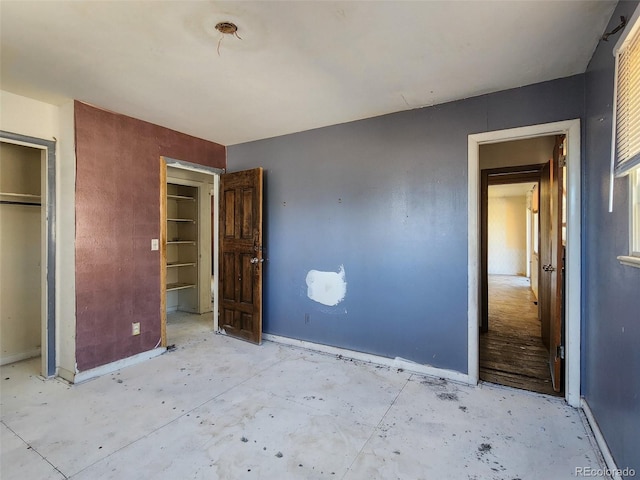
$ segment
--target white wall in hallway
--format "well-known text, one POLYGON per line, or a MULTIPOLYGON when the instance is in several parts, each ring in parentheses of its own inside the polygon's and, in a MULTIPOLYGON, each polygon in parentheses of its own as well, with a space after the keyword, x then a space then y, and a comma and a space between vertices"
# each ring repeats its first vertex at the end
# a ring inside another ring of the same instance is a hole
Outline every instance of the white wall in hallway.
POLYGON ((526 196, 502 197, 489 197, 488 204, 488 274, 515 275, 525 275, 527 258, 526 253, 526 196))

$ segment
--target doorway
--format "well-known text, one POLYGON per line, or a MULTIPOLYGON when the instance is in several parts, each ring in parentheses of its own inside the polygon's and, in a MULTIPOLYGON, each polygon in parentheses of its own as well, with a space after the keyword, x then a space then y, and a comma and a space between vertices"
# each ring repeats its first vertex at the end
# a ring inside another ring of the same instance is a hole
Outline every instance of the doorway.
POLYGON ((160 242, 161 264, 161 345, 165 347, 188 343, 204 334, 218 329, 217 315, 218 303, 217 295, 212 295, 218 284, 218 246, 211 232, 217 232, 218 218, 217 195, 221 170, 161 156, 161 176, 160 180, 161 204, 161 235, 160 242))
POLYGON ((0 189, 0 219, 2 223, 2 302, 1 320, 2 324, 2 364, 40 356, 40 374, 45 377, 56 375, 55 258, 55 195, 56 173, 55 158, 56 142, 2 131, 0 135, 0 142, 3 174, 0 189))
POLYGON ((566 356, 565 373, 563 381, 564 395, 569 404, 576 407, 580 406, 580 293, 581 279, 580 256, 580 124, 579 120, 566 121, 471 135, 469 136, 468 221, 469 240, 468 244, 469 274, 468 306, 468 375, 470 383, 477 383, 479 379, 479 339, 482 323, 481 240, 481 203, 480 146, 515 140, 521 140, 556 135, 566 135, 566 170, 567 186, 566 217, 567 221, 566 234, 566 278, 564 302, 563 307, 566 320, 561 332, 564 339, 564 352, 566 356))
MULTIPOLYGON (((531 165, 482 170, 481 227, 482 231, 481 260, 481 318, 479 347, 480 379, 486 381, 545 394, 555 395, 549 363, 548 345, 544 341, 538 298, 541 292, 538 284, 539 272, 540 234, 549 236, 550 232, 539 230, 539 196, 540 173, 545 165, 531 165)), ((495 145, 492 151, 495 155, 497 146, 514 154, 520 150, 519 158, 529 158, 536 160, 552 154, 555 137, 542 137, 534 141, 507 142, 495 145)), ((480 160, 481 166, 487 152, 481 147, 480 160)), ((541 288, 549 288, 549 284, 543 284, 541 288)))

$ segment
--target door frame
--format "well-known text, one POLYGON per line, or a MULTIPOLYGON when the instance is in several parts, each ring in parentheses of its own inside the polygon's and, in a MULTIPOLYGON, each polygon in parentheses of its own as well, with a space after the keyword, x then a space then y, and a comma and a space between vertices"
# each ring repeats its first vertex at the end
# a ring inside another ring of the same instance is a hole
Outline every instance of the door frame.
POLYGON ((566 316, 565 330, 566 350, 564 389, 566 401, 573 407, 580 407, 580 365, 581 313, 580 308, 581 280, 581 154, 580 119, 574 119, 565 121, 555 122, 468 135, 468 379, 470 384, 477 384, 479 380, 480 271, 480 178, 479 145, 544 136, 563 134, 567 137, 567 216, 566 249, 566 296, 565 300, 566 316))
POLYGON ((56 226, 56 141, 48 140, 4 131, 0 131, 0 141, 2 142, 34 148, 42 151, 41 170, 41 205, 42 229, 41 238, 42 264, 46 267, 41 269, 41 282, 42 286, 41 295, 42 304, 41 321, 41 375, 48 378, 55 375, 57 362, 56 351, 56 226))
MULTIPOLYGON (((216 168, 171 158, 161 155, 160 160, 160 263, 161 272, 160 279, 161 298, 160 303, 161 325, 161 333, 160 346, 167 347, 166 326, 167 319, 166 308, 166 261, 166 217, 167 167, 175 168, 210 175, 213 179, 213 186, 212 195, 216 200, 213 204, 214 229, 217 237, 219 225, 219 197, 220 175, 225 173, 225 169, 216 168)), ((218 298, 219 264, 218 254, 219 244, 215 241, 211 253, 213 257, 214 299, 212 310, 214 331, 218 331, 218 314, 219 302, 218 298)), ((207 202, 206 208, 210 208, 211 202, 207 202)))
POLYGON ((480 242, 481 247, 480 252, 480 305, 481 309, 480 316, 480 331, 484 332, 488 331, 488 306, 489 302, 488 293, 488 208, 489 204, 488 193, 489 186, 534 182, 539 185, 540 179, 540 172, 543 166, 539 164, 537 165, 529 165, 504 167, 481 170, 480 213, 480 231, 481 235, 480 242))

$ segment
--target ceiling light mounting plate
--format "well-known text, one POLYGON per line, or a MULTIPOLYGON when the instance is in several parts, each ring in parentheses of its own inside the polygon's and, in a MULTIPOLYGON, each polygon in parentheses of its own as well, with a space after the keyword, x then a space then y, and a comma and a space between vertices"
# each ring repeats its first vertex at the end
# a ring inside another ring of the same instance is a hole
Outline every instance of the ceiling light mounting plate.
POLYGON ((216 24, 215 28, 217 30, 223 34, 234 35, 232 34, 237 34, 238 27, 233 23, 231 22, 223 21, 225 22, 220 22, 216 24))

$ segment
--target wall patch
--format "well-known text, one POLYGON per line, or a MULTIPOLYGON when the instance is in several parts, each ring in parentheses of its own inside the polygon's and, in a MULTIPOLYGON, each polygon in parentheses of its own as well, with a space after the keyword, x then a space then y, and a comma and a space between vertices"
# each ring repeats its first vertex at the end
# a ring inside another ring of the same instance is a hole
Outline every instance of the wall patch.
POLYGON ((337 272, 329 272, 314 270, 310 270, 306 276, 307 292, 308 298, 324 305, 331 306, 335 306, 345 299, 347 284, 345 278, 345 271, 342 264, 337 272))

